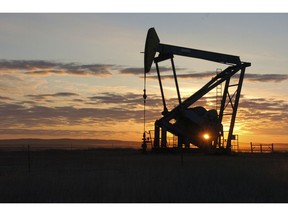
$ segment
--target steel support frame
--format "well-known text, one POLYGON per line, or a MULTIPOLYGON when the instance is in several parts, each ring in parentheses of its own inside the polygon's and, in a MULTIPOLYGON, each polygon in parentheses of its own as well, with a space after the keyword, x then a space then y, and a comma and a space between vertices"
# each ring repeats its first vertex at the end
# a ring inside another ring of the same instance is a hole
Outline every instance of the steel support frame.
POLYGON ((153 147, 157 149, 158 147, 159 149, 160 142, 159 144, 160 138, 160 126, 158 124, 158 120, 156 120, 154 126, 154 138, 153 147))
POLYGON ((163 110, 162 114, 164 114, 168 112, 168 110, 166 104, 164 93, 162 84, 161 77, 159 69, 158 64, 159 63, 155 62, 157 73, 158 80, 160 88, 162 100, 163 106, 163 110))
MULTIPOLYGON (((155 58, 154 62, 156 66, 157 75, 160 88, 161 95, 162 99, 163 106, 163 110, 162 114, 165 116, 168 112, 168 110, 166 104, 165 96, 164 94, 162 82, 159 68, 158 63, 159 62, 169 59, 171 60, 171 64, 176 88, 179 105, 181 104, 181 98, 177 76, 174 62, 173 58, 175 57, 172 55, 161 55, 157 58, 155 58)), ((156 121, 155 124, 155 137, 157 136, 157 141, 156 138, 154 140, 154 146, 155 148, 159 148, 160 145, 162 149, 167 147, 167 130, 165 126, 160 124, 159 125, 159 121, 156 121), (161 132, 161 138, 160 135, 160 130, 161 132), (160 143, 160 138, 161 140, 161 146, 160 143)))
MULTIPOLYGON (((156 135, 154 141, 154 147, 159 149, 160 139, 161 139, 161 148, 166 148, 166 143, 167 131, 177 136, 178 136, 178 147, 182 148, 183 141, 187 139, 183 133, 177 128, 172 124, 169 121, 179 114, 182 110, 186 109, 217 86, 222 83, 226 81, 222 99, 221 108, 219 114, 219 118, 221 122, 223 117, 226 103, 226 99, 229 94, 228 90, 230 82, 230 78, 234 75, 240 70, 241 70, 238 83, 238 87, 235 93, 228 99, 232 106, 233 111, 230 123, 229 132, 227 142, 226 149, 231 150, 231 141, 233 133, 239 101, 241 93, 241 90, 245 72, 245 68, 250 66, 250 63, 243 63, 239 65, 230 66, 220 73, 214 77, 205 85, 199 90, 191 96, 181 103, 181 99, 179 99, 179 105, 170 111, 167 110, 163 89, 161 81, 161 77, 158 65, 158 62, 169 58, 162 58, 161 60, 155 61, 160 87, 163 103, 164 109, 163 113, 163 117, 155 122, 155 134, 156 134, 156 127, 158 131, 158 140, 156 140, 156 135), (234 96, 236 92, 236 97, 233 105, 232 100, 231 100, 234 96), (160 137, 160 128, 161 130, 161 138, 160 137)), ((179 91, 175 67, 172 66, 175 80, 176 87, 179 91)), ((221 147, 221 136, 223 136, 223 131, 219 135, 218 144, 216 141, 215 146, 221 147)), ((188 146, 186 142, 185 142, 186 149, 188 146)), ((180 93, 178 96, 180 97, 180 93)))
POLYGON ((176 71, 174 63, 173 57, 171 57, 171 62, 174 78, 175 84, 177 92, 178 100, 180 106, 181 103, 181 97, 179 87, 177 78, 176 71))
POLYGON ((229 131, 227 141, 226 149, 230 151, 231 149, 231 142, 233 134, 234 127, 236 119, 237 112, 239 103, 239 100, 241 95, 241 91, 243 83, 243 81, 245 73, 245 68, 241 70, 239 79, 238 83, 238 87, 237 87, 235 99, 233 107, 233 111, 230 123, 229 131))
POLYGON ((248 63, 242 63, 244 64, 234 66, 230 66, 214 77, 205 85, 199 90, 185 100, 179 105, 170 111, 159 120, 164 120, 169 121, 172 119, 181 112, 181 111, 186 109, 217 86, 231 77, 235 74, 240 70, 250 66, 250 64, 248 63))
MULTIPOLYGON (((227 115, 231 115, 230 123, 229 127, 227 140, 226 143, 226 149, 230 151, 231 149, 231 141, 233 136, 233 132, 236 119, 237 112, 239 103, 239 98, 240 100, 242 86, 245 73, 245 68, 242 68, 240 74, 238 81, 238 84, 234 85, 230 85, 230 78, 226 80, 226 81, 223 94, 221 106, 219 114, 219 120, 222 122, 225 110, 230 103, 232 109, 232 113, 227 115), (229 87, 232 87, 237 86, 237 88, 233 94, 234 95, 230 96, 229 91, 229 87), (228 97, 228 101, 226 104, 227 96, 228 97), (234 104, 233 102, 233 98, 235 97, 234 104)), ((224 133, 222 130, 222 134, 224 137, 224 133)))

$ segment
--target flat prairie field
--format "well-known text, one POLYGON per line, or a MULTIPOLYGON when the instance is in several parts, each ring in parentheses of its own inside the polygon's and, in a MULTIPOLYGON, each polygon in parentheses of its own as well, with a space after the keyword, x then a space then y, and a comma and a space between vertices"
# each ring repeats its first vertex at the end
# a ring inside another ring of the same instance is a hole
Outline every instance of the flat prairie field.
POLYGON ((288 153, 256 154, 208 155, 197 153, 184 153, 183 155, 174 153, 149 153, 144 154, 134 149, 96 149, 94 150, 63 150, 31 151, 29 156, 27 151, 11 152, 0 152, 0 203, 7 203, 284 203, 288 202, 288 153))

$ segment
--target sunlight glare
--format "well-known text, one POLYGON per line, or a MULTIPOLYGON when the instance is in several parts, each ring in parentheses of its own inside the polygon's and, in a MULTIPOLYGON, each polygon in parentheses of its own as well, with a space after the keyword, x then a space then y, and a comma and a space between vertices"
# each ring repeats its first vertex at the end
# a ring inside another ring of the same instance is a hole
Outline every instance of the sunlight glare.
POLYGON ((203 135, 203 137, 206 141, 207 140, 210 138, 209 133, 208 135, 207 133, 203 135))

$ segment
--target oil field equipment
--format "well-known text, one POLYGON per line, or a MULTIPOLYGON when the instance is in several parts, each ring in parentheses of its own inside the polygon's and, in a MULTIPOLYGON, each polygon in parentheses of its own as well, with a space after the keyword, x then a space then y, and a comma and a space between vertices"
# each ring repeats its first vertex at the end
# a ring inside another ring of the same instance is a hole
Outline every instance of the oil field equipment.
MULTIPOLYGON (((154 28, 150 28, 148 31, 145 44, 144 59, 144 107, 146 102, 146 75, 150 70, 153 63, 155 63, 163 105, 162 117, 155 121, 154 130, 154 136, 152 145, 152 149, 167 149, 167 134, 168 132, 177 137, 177 147, 182 149, 184 147, 189 149, 191 144, 199 149, 206 151, 218 151, 231 152, 231 142, 235 136, 233 133, 240 96, 243 81, 246 67, 252 66, 247 62, 242 62, 238 56, 230 55, 219 53, 165 44, 160 43, 160 40, 154 28), (206 84, 196 92, 183 101, 181 97, 174 62, 174 55, 196 58, 228 65, 226 69, 217 72, 215 76, 206 84), (179 104, 171 110, 167 109, 161 78, 159 63, 166 60, 170 60, 172 68, 179 104), (219 87, 223 82, 224 86, 219 106, 219 113, 216 109, 208 110, 201 106, 195 106, 195 103, 213 89, 219 87), (229 126, 228 131, 224 131, 222 121, 224 116, 228 116, 229 126), (231 77, 238 82, 230 83, 231 77), (229 104, 230 109, 226 109, 229 104)), ((146 147, 146 134, 144 126, 143 142, 142 146, 146 147)), ((144 123, 145 125, 145 115, 144 117, 144 123)))

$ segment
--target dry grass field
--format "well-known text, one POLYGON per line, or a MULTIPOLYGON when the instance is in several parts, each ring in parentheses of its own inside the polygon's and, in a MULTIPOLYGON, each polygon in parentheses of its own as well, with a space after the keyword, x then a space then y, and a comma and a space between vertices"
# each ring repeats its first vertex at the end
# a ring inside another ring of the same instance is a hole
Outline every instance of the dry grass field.
POLYGON ((182 167, 180 155, 171 153, 159 154, 148 153, 144 154, 134 149, 97 149, 95 150, 70 150, 32 151, 30 155, 30 171, 29 173, 27 152, 0 152, 0 202, 5 203, 260 203, 271 203, 288 202, 288 155, 279 153, 269 154, 238 154, 226 156, 184 153, 182 167))

